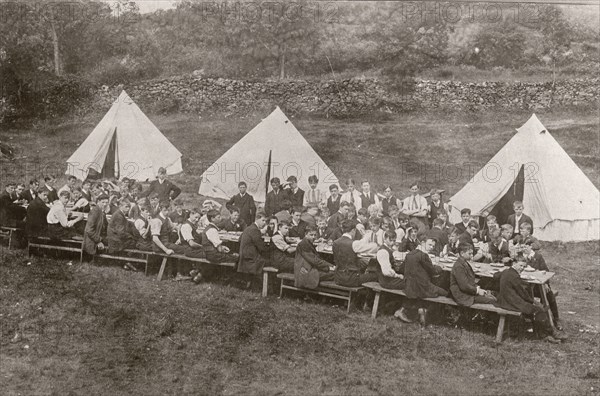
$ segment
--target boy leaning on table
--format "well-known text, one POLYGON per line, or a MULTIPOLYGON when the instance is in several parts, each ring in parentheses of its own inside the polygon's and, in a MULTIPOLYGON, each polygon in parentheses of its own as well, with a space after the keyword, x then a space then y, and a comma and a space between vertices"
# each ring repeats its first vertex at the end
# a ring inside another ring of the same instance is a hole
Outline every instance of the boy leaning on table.
POLYGON ((499 280, 499 292, 497 296, 497 301, 494 305, 503 309, 520 312, 533 319, 534 331, 539 338, 552 343, 559 343, 567 337, 554 329, 550 323, 547 310, 530 295, 520 276, 521 273, 527 265, 526 259, 523 255, 519 254, 515 260, 507 260, 505 264, 508 268, 501 272, 494 274, 494 279, 499 280))
POLYGON ((496 298, 492 295, 490 291, 484 289, 477 285, 475 274, 469 263, 473 257, 473 246, 468 244, 462 244, 458 246, 459 253, 459 257, 452 268, 450 280, 450 291, 454 299, 459 305, 466 306, 470 306, 476 303, 488 304, 496 302, 496 298))

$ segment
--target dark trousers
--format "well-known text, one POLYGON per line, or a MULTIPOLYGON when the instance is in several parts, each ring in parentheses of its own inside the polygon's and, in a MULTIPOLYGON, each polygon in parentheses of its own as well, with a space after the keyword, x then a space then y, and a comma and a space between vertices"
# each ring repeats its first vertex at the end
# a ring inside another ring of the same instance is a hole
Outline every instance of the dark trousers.
POLYGON ((334 279, 336 284, 347 287, 360 287, 363 283, 377 281, 378 277, 376 273, 372 272, 362 273, 355 271, 336 271, 334 279))
POLYGON ((57 240, 70 239, 79 234, 72 228, 65 228, 59 223, 55 224, 48 224, 48 230, 47 235, 52 239, 57 240))
POLYGON ((378 281, 380 285, 384 288, 392 290, 401 290, 405 288, 405 279, 387 277, 382 274, 378 274, 378 281))
POLYGON ((290 257, 288 258, 284 258, 286 259, 281 258, 278 260, 272 262, 273 267, 278 268, 279 272, 286 273, 294 273, 294 261, 295 260, 290 257))

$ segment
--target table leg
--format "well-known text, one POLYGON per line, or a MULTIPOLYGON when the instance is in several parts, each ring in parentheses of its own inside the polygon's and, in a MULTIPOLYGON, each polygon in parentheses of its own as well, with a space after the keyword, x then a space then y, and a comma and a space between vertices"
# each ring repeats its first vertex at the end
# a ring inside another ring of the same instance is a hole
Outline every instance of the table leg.
POLYGON ((538 286, 540 287, 540 290, 541 299, 543 303, 543 304, 548 310, 548 315, 549 321, 553 329, 555 329, 552 312, 550 310, 550 306, 547 297, 547 286, 546 284, 542 284, 538 286))
POLYGON ((162 279, 162 277, 166 267, 167 261, 168 260, 167 257, 164 257, 162 261, 161 265, 157 278, 158 281, 161 281, 162 279))
POLYGON ((267 297, 268 291, 268 274, 267 272, 263 272, 263 278, 262 293, 262 297, 267 297))
POLYGON ((376 291, 376 292, 373 305, 371 317, 373 319, 375 319, 377 315, 378 307, 381 293, 380 291, 376 291))

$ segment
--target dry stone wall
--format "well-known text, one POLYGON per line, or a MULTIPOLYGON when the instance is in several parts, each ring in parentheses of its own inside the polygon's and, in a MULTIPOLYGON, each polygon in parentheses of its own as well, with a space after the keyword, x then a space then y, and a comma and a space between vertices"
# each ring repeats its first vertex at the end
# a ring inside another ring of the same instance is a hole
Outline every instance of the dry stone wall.
MULTIPOLYGON (((416 81, 411 86, 398 89, 381 80, 356 78, 335 81, 283 80, 245 81, 187 75, 160 80, 147 81, 124 87, 130 96, 144 108, 150 111, 167 113, 176 111, 202 114, 221 113, 245 113, 257 110, 272 109, 276 104, 291 114, 305 113, 338 117, 358 116, 381 111, 393 113, 423 109, 478 110, 493 108, 518 109, 543 109, 555 107, 582 107, 597 108, 600 91, 599 79, 583 79, 543 83, 497 82, 467 83, 455 81, 416 81)), ((121 87, 104 88, 96 96, 97 105, 108 106, 118 93, 121 87)))

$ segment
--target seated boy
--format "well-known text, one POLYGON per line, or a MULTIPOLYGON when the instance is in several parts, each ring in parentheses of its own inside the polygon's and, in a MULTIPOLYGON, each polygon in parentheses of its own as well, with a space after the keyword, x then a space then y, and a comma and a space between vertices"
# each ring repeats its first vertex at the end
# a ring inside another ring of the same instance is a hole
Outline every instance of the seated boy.
POLYGON ((486 218, 486 223, 484 228, 480 233, 480 237, 481 241, 485 243, 489 243, 491 240, 490 235, 490 231, 495 228, 498 228, 497 219, 496 221, 496 216, 492 215, 488 215, 486 218))
POLYGON ((286 238, 289 234, 290 227, 289 223, 285 221, 278 222, 278 231, 272 236, 271 240, 272 262, 273 267, 277 268, 280 272, 291 273, 294 271, 294 260, 296 249, 296 247, 289 244, 286 238))
MULTIPOLYGON (((330 240, 333 240, 332 235, 327 226, 327 220, 324 216, 320 216, 316 218, 317 227, 316 243, 321 243, 326 242, 330 240)), ((341 236, 341 232, 339 232, 339 236, 341 236)))
MULTIPOLYGON (((528 264, 533 268, 539 271, 550 271, 540 251, 533 248, 533 245, 525 245, 523 252, 528 264)), ((546 296, 551 312, 552 312, 555 326, 558 330, 562 330, 561 324, 560 326, 558 309, 555 295, 552 290, 549 283, 546 284, 546 296)), ((534 293, 535 297, 540 297, 538 288, 535 288, 534 293)), ((522 226, 528 225, 527 223, 522 226)))
MULTIPOLYGON (((167 255, 178 254, 185 254, 185 247, 170 242, 170 236, 174 229, 174 225, 168 217, 170 204, 167 200, 159 204, 160 210, 157 216, 150 221, 151 232, 153 244, 153 250, 158 253, 163 253, 167 255)), ((184 275, 184 264, 177 260, 177 272, 175 280, 179 281, 189 279, 191 278, 184 275)))
POLYGON ((484 256, 482 251, 478 250, 475 246, 475 239, 479 232, 479 226, 477 222, 473 220, 471 220, 466 227, 466 231, 462 233, 459 237, 459 244, 468 244, 473 246, 473 255, 474 253, 473 261, 478 261, 482 260, 484 256))
POLYGON ((223 245, 219 235, 219 231, 216 224, 221 222, 221 214, 216 210, 212 209, 207 212, 208 225, 202 234, 202 244, 204 251, 207 260, 213 263, 232 262, 237 262, 238 257, 238 253, 230 253, 229 248, 223 245))
POLYGON ((552 328, 546 309, 531 296, 520 277, 520 274, 527 265, 526 260, 522 255, 518 255, 515 261, 510 260, 506 264, 509 268, 501 272, 494 274, 494 278, 499 280, 499 293, 495 305, 501 308, 513 311, 518 311, 533 318, 534 331, 540 339, 553 343, 558 343, 567 338, 552 328))
POLYGON ((490 232, 489 236, 490 240, 488 243, 489 248, 487 257, 490 262, 494 263, 498 263, 502 262, 506 258, 510 258, 509 242, 503 238, 501 230, 497 228, 493 228, 490 232))
POLYGON ((318 287, 320 281, 333 280, 335 267, 330 264, 319 256, 314 245, 316 237, 316 227, 309 225, 306 228, 305 236, 298 245, 295 253, 294 266, 293 270, 295 279, 295 287, 314 289, 318 287))
POLYGON ((72 194, 72 199, 73 203, 72 211, 77 212, 88 213, 90 210, 90 203, 83 195, 81 187, 74 187, 72 194))
POLYGON ((83 237, 75 230, 75 225, 83 219, 83 216, 79 216, 72 220, 68 220, 66 206, 70 198, 70 193, 67 191, 62 191, 59 195, 58 199, 51 207, 47 215, 48 231, 49 236, 54 239, 68 239, 83 240, 83 237))
POLYGON ((229 219, 223 220, 220 225, 220 229, 230 232, 242 232, 247 226, 243 219, 241 219, 240 214, 240 209, 234 206, 230 206, 230 215, 229 219))
POLYGON ((150 206, 147 204, 140 204, 139 207, 139 213, 134 220, 134 227, 136 231, 132 233, 136 236, 136 249, 146 251, 150 251, 153 249, 153 245, 150 224, 150 206))
POLYGON ((466 306, 470 306, 476 303, 488 304, 496 302, 496 298, 488 291, 483 289, 477 285, 475 274, 469 263, 473 258, 473 246, 467 244, 463 244, 458 247, 459 253, 459 257, 453 266, 450 279, 450 291, 454 299, 459 305, 466 306))
MULTIPOLYGON (((292 210, 292 217, 290 222, 288 222, 290 228, 289 233, 289 237, 296 238, 303 238, 304 236, 305 230, 307 223, 301 219, 303 208, 301 207, 294 207, 292 210)), ((282 222, 282 220, 279 221, 282 222)))
POLYGON ((383 245, 384 241, 384 232, 381 228, 381 219, 377 217, 372 217, 368 220, 369 222, 369 228, 361 238, 367 242, 375 243, 379 246, 383 245))
POLYGON ((395 272, 393 268, 394 261, 392 245, 395 243, 396 237, 395 231, 390 230, 385 232, 383 240, 384 242, 377 251, 378 273, 378 281, 381 286, 387 289, 404 289, 405 285, 404 276, 395 272))
POLYGON ((197 209, 191 209, 188 218, 183 222, 178 232, 179 236, 179 244, 186 248, 185 255, 192 258, 206 258, 202 242, 202 235, 197 233, 198 224, 200 217, 200 211, 197 209))
POLYGON ((286 199, 282 201, 281 206, 281 210, 274 214, 278 221, 287 221, 288 223, 292 221, 292 216, 293 206, 290 200, 286 199))
POLYGON ((359 240, 363 238, 368 228, 368 210, 365 208, 360 208, 357 213, 357 222, 355 226, 356 230, 356 234, 355 239, 359 240))
POLYGON ((174 207, 173 211, 169 214, 169 217, 171 221, 175 224, 183 224, 189 217, 189 212, 184 209, 183 208, 181 199, 176 199, 173 203, 174 207))
POLYGON ((442 230, 443 224, 443 220, 439 218, 435 218, 432 223, 432 228, 428 231, 427 235, 436 239, 436 244, 432 252, 436 256, 441 256, 443 251, 447 251, 448 239, 448 234, 442 230))
POLYGON ((520 235, 516 235, 513 240, 516 245, 529 245, 535 251, 540 250, 541 245, 537 239, 531 235, 532 229, 532 225, 528 223, 524 223, 521 227, 521 231, 520 235))
POLYGON ((118 210, 113 213, 111 218, 108 223, 107 233, 107 237, 109 253, 113 254, 128 249, 132 249, 136 247, 137 243, 137 239, 131 232, 131 226, 126 217, 130 208, 130 202, 126 199, 122 199, 119 203, 118 210))
POLYGON ((406 235, 400 243, 399 250, 401 252, 410 252, 416 249, 420 244, 419 240, 417 238, 418 232, 418 228, 408 227, 406 231, 406 235))

